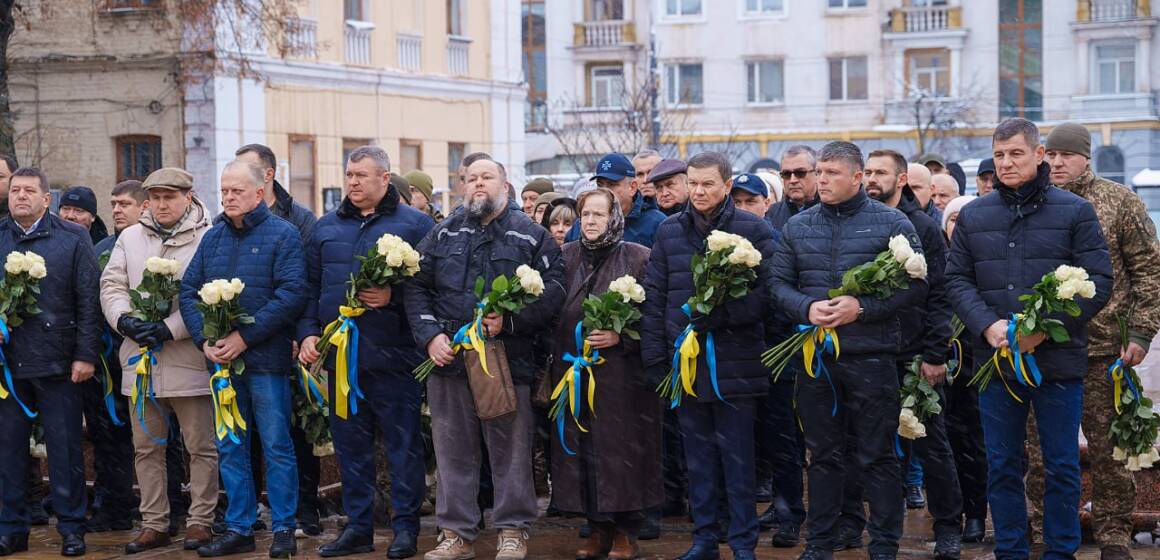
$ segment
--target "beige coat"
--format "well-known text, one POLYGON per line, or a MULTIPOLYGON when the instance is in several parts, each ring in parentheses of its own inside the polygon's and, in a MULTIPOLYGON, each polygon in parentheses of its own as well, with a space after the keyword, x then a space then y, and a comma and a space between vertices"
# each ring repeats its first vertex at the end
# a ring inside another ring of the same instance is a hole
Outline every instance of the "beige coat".
MULTIPOLYGON (((164 242, 153 228, 151 215, 147 210, 138 223, 124 230, 116 242, 100 280, 102 309, 109 324, 114 330, 121 316, 131 312, 130 288, 135 288, 142 281, 145 259, 156 256, 180 261, 182 275, 192 259, 203 236, 212 224, 204 206, 195 199, 191 212, 180 224, 176 234, 164 242)), ((193 344, 175 301, 170 315, 164 321, 175 340, 165 342, 153 370, 153 388, 158 398, 201 396, 209 394, 209 377, 204 354, 193 344)), ((127 337, 119 350, 120 359, 123 371, 122 393, 129 396, 135 383, 135 367, 128 364, 130 358, 138 353, 139 346, 127 337)))

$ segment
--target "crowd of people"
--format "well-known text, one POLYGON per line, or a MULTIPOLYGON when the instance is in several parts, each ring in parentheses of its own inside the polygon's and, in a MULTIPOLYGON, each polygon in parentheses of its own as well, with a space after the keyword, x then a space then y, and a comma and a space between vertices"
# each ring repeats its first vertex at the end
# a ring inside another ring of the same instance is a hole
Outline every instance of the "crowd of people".
MULTIPOLYGON (((866 547, 872 560, 896 558, 906 507, 930 509, 936 560, 959 560, 963 541, 983 542, 989 508, 997 558, 1072 558, 1080 545, 1080 425, 1090 446, 1095 534, 1104 560, 1129 560, 1135 487, 1130 473, 1112 455, 1109 430, 1114 405, 1109 363, 1140 364, 1160 324, 1160 244, 1142 201, 1129 189, 1092 173, 1090 133, 1080 124, 1058 124, 1045 139, 1031 121, 1009 118, 993 131, 993 155, 977 168, 977 196, 967 196, 963 169, 931 153, 909 161, 895 150, 862 151, 849 141, 786 148, 777 173, 735 173, 726 155, 705 151, 679 161, 647 149, 632 157, 610 152, 572 192, 539 178, 515 190, 503 164, 483 153, 470 154, 459 168, 462 205, 443 216, 432 206, 432 177, 418 170, 398 175, 381 147, 357 147, 345 163, 345 196, 337 208, 317 219, 275 180, 276 156, 266 145, 243 145, 219 176, 222 212, 215 217, 193 192, 194 177, 170 167, 112 188, 113 235, 106 235, 93 190, 79 185, 63 192, 55 215, 45 173, 1 158, 0 252, 33 251, 46 261, 34 315, 1 327, 5 376, 0 404, 0 444, 14 453, 0 464, 0 557, 28 550, 29 527, 55 515, 65 557, 85 554, 85 532, 131 529, 138 510, 140 528, 125 548, 129 555, 170 545, 182 510, 185 548, 208 558, 255 551, 259 496, 265 488, 273 534, 270 558, 296 554, 296 537, 320 535, 319 462, 292 411, 301 368, 336 369, 336 357, 317 350, 328 324, 351 320, 358 379, 350 412, 327 418, 340 470, 344 526, 319 552, 328 558, 373 551, 378 463, 390 465, 391 558, 415 557, 432 459, 438 541, 426 560, 474 559, 488 506, 499 560, 526 558, 540 488, 550 487, 550 513, 584 516, 577 560, 638 558, 641 540, 658 538, 664 517, 691 516, 694 543, 678 560, 715 560, 726 543, 736 559, 753 559, 763 530, 774 548, 805 545, 799 560, 826 560, 837 550, 866 547), (1075 317, 1061 316, 1069 341, 1016 336, 1021 352, 1033 352, 1044 377, 1038 386, 996 381, 982 390, 965 383, 993 352, 1011 347, 1009 327, 1035 283, 1062 264, 1083 268, 1097 288, 1075 317), (576 354, 587 302, 627 275, 644 287, 637 339, 612 330, 589 330, 582 345, 600 353, 577 421, 548 426, 549 391, 584 361, 576 354), (710 310, 688 308, 705 243, 716 231, 740 236, 762 255, 752 285, 710 310), (830 295, 845 273, 887 251, 899 236, 927 267, 887 296, 830 295), (543 292, 516 313, 489 313, 479 320, 487 342, 464 351, 459 333, 481 305, 476 285, 529 268, 539 273, 543 292), (349 291, 351 278, 386 233, 419 251, 418 273, 400 284, 349 291), (168 318, 146 322, 133 308, 152 257, 178 261, 182 285, 168 318), (900 381, 914 362, 942 405, 919 439, 899 438, 900 381), (200 309, 203 282, 236 279, 245 284, 237 303, 254 319, 221 336, 208 334, 200 309), (811 325, 841 340, 810 365, 799 356, 774 379, 761 354, 811 325), (713 341, 694 358, 702 371, 681 401, 662 400, 657 391, 689 329, 713 341), (511 381, 510 391, 481 386, 470 374, 485 357, 511 381), (34 429, 43 430, 49 485, 24 450, 34 429), (235 404, 245 427, 224 438, 214 413, 235 404), (210 390, 225 365, 245 359, 225 398, 210 390), (86 490, 82 439, 92 442, 96 480, 91 508, 86 490), (507 414, 486 415, 481 403, 510 395, 507 414), (149 394, 140 394, 141 359, 151 360, 149 394), (436 366, 424 383, 412 371, 427 358, 436 366), (1129 311, 1125 345, 1116 324, 1129 311), (426 406, 433 454, 424 446, 426 406), (366 311, 346 310, 349 295, 366 311)), ((333 403, 340 388, 332 374, 325 390, 333 403)))

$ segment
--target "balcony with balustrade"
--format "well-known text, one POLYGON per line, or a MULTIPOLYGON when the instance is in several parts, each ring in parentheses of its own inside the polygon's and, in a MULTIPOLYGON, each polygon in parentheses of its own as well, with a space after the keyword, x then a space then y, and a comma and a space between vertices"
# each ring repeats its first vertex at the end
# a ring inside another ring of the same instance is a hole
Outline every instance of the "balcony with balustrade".
POLYGON ((469 38, 457 36, 451 36, 448 38, 447 51, 447 55, 448 73, 452 76, 467 76, 469 73, 469 57, 471 41, 469 38))
POLYGON ((347 64, 358 66, 370 66, 372 61, 372 41, 374 26, 371 22, 347 20, 345 24, 344 40, 345 39, 344 59, 347 64))
POLYGON ((890 34, 941 32, 951 30, 957 30, 962 28, 962 6, 932 5, 930 6, 907 6, 893 9, 890 14, 890 34))
POLYGON ((415 72, 422 70, 422 36, 399 33, 396 38, 397 56, 397 65, 400 70, 415 72))
POLYGON ((1151 17, 1150 0, 1078 0, 1076 11, 1076 22, 1091 22, 1095 23, 1104 22, 1120 22, 1151 17))
POLYGON ((283 51, 286 56, 305 58, 316 58, 318 54, 318 41, 317 37, 318 23, 316 19, 295 17, 287 22, 283 39, 283 51))
POLYGON ((603 20, 578 22, 574 24, 574 35, 573 48, 578 49, 610 49, 632 47, 636 45, 637 38, 634 22, 619 20, 603 20))

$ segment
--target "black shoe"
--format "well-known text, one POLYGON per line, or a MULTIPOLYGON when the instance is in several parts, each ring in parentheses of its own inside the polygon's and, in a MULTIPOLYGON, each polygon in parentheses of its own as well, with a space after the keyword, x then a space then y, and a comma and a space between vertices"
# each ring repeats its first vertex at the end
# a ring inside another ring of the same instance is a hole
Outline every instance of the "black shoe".
POLYGON ((106 514, 105 510, 101 510, 86 521, 86 526, 87 532, 94 532, 96 533, 114 531, 128 531, 133 529, 133 524, 131 515, 120 515, 106 514))
POLYGON ((268 530, 268 526, 263 520, 259 519, 253 523, 251 529, 255 532, 259 532, 268 530))
POLYGON ((833 556, 833 552, 820 547, 811 545, 807 545, 803 551, 798 557, 798 560, 832 560, 833 556))
POLYGON ((733 560, 756 560, 756 556, 754 551, 750 550, 743 551, 733 551, 733 560))
POLYGON ((898 556, 894 553, 871 553, 870 556, 870 560, 896 560, 898 556))
POLYGON ((298 522, 295 534, 295 538, 311 538, 320 536, 322 533, 322 529, 320 525, 316 523, 310 523, 298 522))
POLYGON ((772 479, 766 479, 757 483, 757 488, 755 496, 756 502, 763 503, 773 502, 772 479))
POLYGON ((862 532, 852 527, 844 526, 839 529, 837 541, 833 551, 836 551, 859 548, 863 547, 862 532))
POLYGON ((720 560, 719 548, 716 543, 712 544, 706 544, 694 543, 692 547, 684 554, 676 558, 676 560, 720 560))
POLYGON ((417 554, 417 538, 415 534, 407 531, 395 532, 395 536, 388 550, 387 558, 392 559, 403 559, 412 557, 417 554))
POLYGON ((44 526, 49 524, 49 516, 41 500, 33 500, 26 504, 26 508, 31 526, 44 526))
POLYGON ((908 509, 920 509, 925 507, 926 503, 925 497, 921 486, 913 485, 908 485, 906 489, 906 505, 908 509))
POLYGON ((579 538, 583 539, 587 539, 591 534, 592 529, 590 524, 586 523, 579 528, 578 534, 579 538))
POLYGON ((655 540, 660 538, 661 532, 661 528, 660 519, 653 516, 646 516, 641 526, 638 536, 638 540, 655 540))
POLYGON ((952 529, 949 531, 943 531, 936 535, 936 542, 934 550, 934 556, 935 560, 960 560, 962 547, 960 534, 952 529))
POLYGON ((962 542, 981 543, 984 539, 986 531, 985 526, 985 520, 968 518, 965 521, 962 533, 962 542))
POLYGON ((0 536, 0 556, 8 556, 20 552, 24 552, 28 551, 28 533, 17 533, 8 535, 0 536))
POLYGON ((771 503, 767 508, 758 518, 759 526, 761 530, 769 530, 775 528, 779 523, 776 508, 771 503))
POLYGON ((223 535, 215 539, 209 544, 198 548, 197 552, 200 557, 216 557, 242 553, 254 552, 256 548, 255 541, 253 535, 244 535, 231 531, 226 531, 223 535))
POLYGON ((325 557, 335 557, 372 552, 374 550, 373 543, 373 536, 359 533, 351 529, 345 529, 335 541, 322 545, 319 549, 320 556, 325 557))
POLYGON ((679 500, 669 501, 662 506, 662 517, 676 517, 685 516, 688 512, 688 507, 686 501, 677 499, 679 500))
POLYGON ((83 535, 77 534, 64 535, 61 547, 61 555, 66 557, 81 556, 86 555, 86 546, 83 535))
POLYGON ((800 538, 799 533, 800 529, 798 525, 787 522, 779 525, 778 529, 773 535, 771 541, 772 546, 776 548, 789 548, 796 547, 799 543, 800 538))
POLYGON ((293 530, 281 530, 274 533, 273 540, 269 550, 269 558, 289 558, 293 555, 297 554, 297 544, 293 530))

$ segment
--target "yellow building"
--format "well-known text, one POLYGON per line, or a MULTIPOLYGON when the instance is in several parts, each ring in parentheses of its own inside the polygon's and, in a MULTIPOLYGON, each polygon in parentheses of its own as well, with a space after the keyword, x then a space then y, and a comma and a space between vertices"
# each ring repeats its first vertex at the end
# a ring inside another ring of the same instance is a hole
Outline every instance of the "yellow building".
POLYGON ((215 208, 218 173, 240 145, 253 142, 268 144, 279 158, 278 176, 297 201, 321 214, 342 198, 344 156, 355 146, 370 143, 387 149, 396 173, 422 168, 436 179, 436 190, 445 192, 463 154, 486 150, 521 177, 523 166, 523 108, 525 92, 521 82, 518 5, 500 0, 266 0, 262 13, 245 13, 246 0, 215 0, 213 25, 190 23, 201 16, 175 0, 98 0, 94 2, 36 3, 11 39, 12 91, 20 163, 44 166, 55 188, 84 183, 105 195, 118 180, 140 178, 159 166, 183 166, 196 176, 198 193, 215 208))

